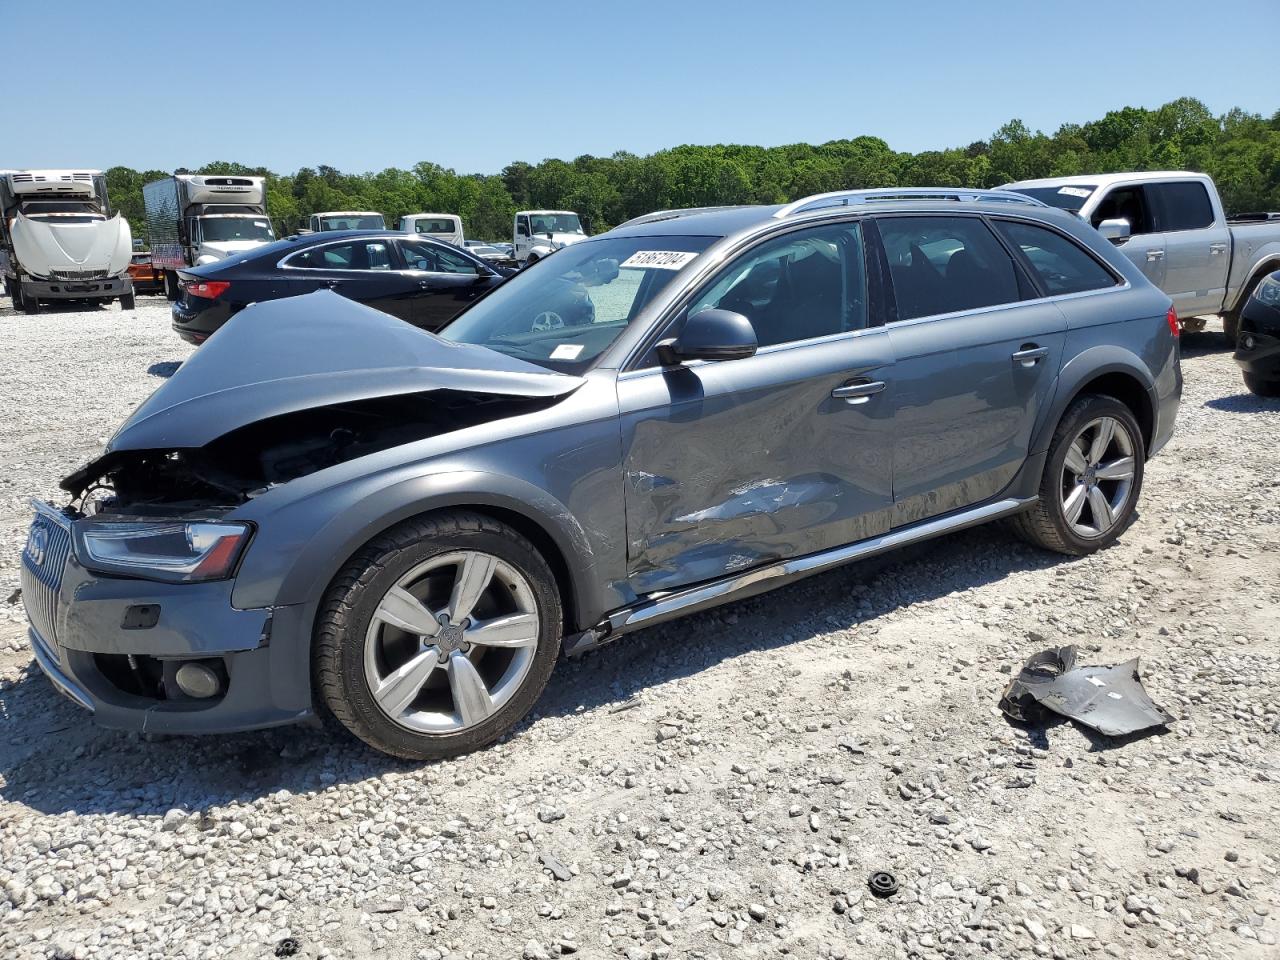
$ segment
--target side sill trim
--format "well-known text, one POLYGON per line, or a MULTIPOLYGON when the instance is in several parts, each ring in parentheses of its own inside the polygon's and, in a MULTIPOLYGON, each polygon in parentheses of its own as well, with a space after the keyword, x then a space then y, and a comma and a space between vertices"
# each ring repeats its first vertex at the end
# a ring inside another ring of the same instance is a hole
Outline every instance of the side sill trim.
POLYGON ((566 655, 573 656, 609 642, 626 633, 722 603, 738 595, 753 595, 841 565, 1021 512, 1036 502, 1036 498, 1023 499, 1009 498, 891 531, 880 536, 830 550, 772 564, 681 591, 660 595, 610 614, 599 626, 566 640, 566 655))

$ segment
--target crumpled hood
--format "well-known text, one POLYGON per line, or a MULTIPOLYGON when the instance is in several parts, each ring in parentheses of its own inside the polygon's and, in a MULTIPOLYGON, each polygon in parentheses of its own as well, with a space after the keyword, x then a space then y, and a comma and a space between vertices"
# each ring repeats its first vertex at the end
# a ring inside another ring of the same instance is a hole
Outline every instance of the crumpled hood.
POLYGON ((478 346, 453 343, 326 290, 310 294, 251 305, 230 319, 127 419, 107 445, 107 451, 196 448, 247 424, 295 411, 371 398, 438 390, 448 390, 516 397, 558 397, 576 390, 584 380, 560 373, 478 346))
POLYGON ((48 277, 52 270, 103 270, 110 276, 120 275, 127 269, 132 251, 132 237, 128 223, 118 214, 109 219, 87 223, 62 223, 30 219, 19 211, 13 220, 12 239, 17 261, 32 275, 48 277))

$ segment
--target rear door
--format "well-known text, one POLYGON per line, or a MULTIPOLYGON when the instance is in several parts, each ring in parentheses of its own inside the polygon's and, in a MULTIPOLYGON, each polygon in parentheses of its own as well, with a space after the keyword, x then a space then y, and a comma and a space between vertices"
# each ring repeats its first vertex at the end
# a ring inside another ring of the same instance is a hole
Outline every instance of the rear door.
POLYGON ((1224 218, 1217 217, 1205 183, 1197 179, 1149 184, 1147 189, 1154 202, 1156 221, 1165 239, 1165 281, 1163 288, 1171 297, 1179 314, 1184 317, 1217 313, 1221 308, 1225 297, 1230 260, 1230 234, 1224 218))
POLYGON ((985 221, 977 215, 885 216, 877 218, 897 304, 897 318, 887 326, 894 359, 890 397, 892 401, 893 526, 905 525, 974 505, 995 497, 1012 480, 1028 456, 1032 432, 1039 410, 1051 399, 1065 338, 1065 318, 1052 302, 1039 301, 1032 281, 985 221))
POLYGON ((299 293, 326 289, 406 320, 411 320, 416 283, 400 268, 389 238, 379 237, 345 240, 311 247, 285 259, 282 266, 289 274, 291 286, 299 293))
POLYGON ((496 282, 487 269, 474 262, 471 257, 441 244, 410 238, 397 241, 413 288, 410 320, 415 325, 430 331, 439 329, 496 282))
POLYGON ((1168 292, 1166 284, 1166 237, 1160 230, 1156 218, 1154 200, 1146 184, 1120 184, 1108 189, 1089 218, 1095 228, 1105 219, 1124 219, 1130 223, 1131 237, 1119 245, 1119 249, 1160 289, 1168 292))

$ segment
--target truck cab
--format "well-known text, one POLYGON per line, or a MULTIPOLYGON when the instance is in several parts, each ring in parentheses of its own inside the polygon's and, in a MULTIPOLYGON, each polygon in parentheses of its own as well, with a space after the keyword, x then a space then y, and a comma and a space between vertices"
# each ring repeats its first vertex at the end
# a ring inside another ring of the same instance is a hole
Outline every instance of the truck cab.
POLYGON ((458 215, 435 213, 419 213, 400 217, 399 230, 407 233, 424 235, 430 239, 448 243, 460 247, 464 247, 465 239, 462 221, 458 215))
POLYGON ((513 258, 525 267, 557 250, 587 238, 578 215, 574 212, 561 210, 528 210, 515 213, 513 232, 513 258))
POLYGON ((1089 222, 1124 253, 1158 287, 1171 297, 1185 330, 1203 330, 1205 315, 1223 314, 1225 332, 1233 341, 1237 313, 1263 275, 1280 265, 1280 223, 1257 214, 1228 218, 1213 180, 1205 174, 1183 171, 1156 171, 1077 176, 1024 181, 1002 187, 1072 212, 1089 222))
POLYGON ((308 219, 308 232, 367 229, 374 230, 385 230, 385 222, 382 214, 374 211, 330 211, 311 214, 308 219))

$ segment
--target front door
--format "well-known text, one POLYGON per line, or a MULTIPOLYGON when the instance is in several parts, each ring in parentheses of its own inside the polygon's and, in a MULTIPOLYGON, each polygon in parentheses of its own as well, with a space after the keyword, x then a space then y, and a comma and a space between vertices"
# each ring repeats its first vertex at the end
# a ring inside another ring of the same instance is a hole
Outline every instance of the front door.
POLYGON ((1095 228, 1105 219, 1124 219, 1130 223, 1131 237, 1119 245, 1121 252, 1136 265, 1153 284, 1167 292, 1166 237, 1159 227, 1155 214, 1154 200, 1146 185, 1120 185, 1108 189, 1089 218, 1095 228))
POLYGON ((529 217, 525 215, 518 215, 515 220, 515 228, 513 256, 517 261, 523 261, 529 252, 531 242, 529 217))
POLYGON ((416 239, 406 239, 397 241, 414 288, 410 320, 417 326, 430 331, 437 330, 488 289, 490 284, 485 283, 479 267, 466 256, 435 243, 416 239))
POLYGON ((1037 414, 1051 397, 1065 339, 1065 318, 1052 302, 1021 302, 1035 294, 1030 281, 981 217, 975 216, 902 216, 877 219, 892 279, 899 318, 887 327, 894 359, 892 372, 893 526, 902 526, 993 499, 1014 477, 1026 459, 1037 414))
POLYGON ((1171 297, 1180 316, 1186 317, 1218 313, 1225 298, 1230 260, 1230 232, 1224 220, 1217 217, 1204 182, 1192 180, 1157 183, 1148 186, 1148 194, 1154 197, 1157 222, 1165 239, 1165 282, 1163 288, 1171 297))
POLYGON ((622 373, 619 379, 630 578, 637 595, 689 585, 780 559, 817 552, 887 532, 892 499, 889 427, 886 402, 892 355, 885 328, 870 327, 861 229, 855 222, 794 231, 766 241, 736 259, 693 298, 683 316, 714 307, 744 314, 752 321, 760 345, 755 357, 663 367, 651 356, 642 368, 622 373))

